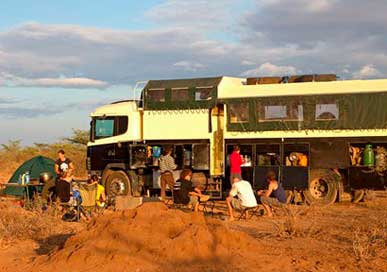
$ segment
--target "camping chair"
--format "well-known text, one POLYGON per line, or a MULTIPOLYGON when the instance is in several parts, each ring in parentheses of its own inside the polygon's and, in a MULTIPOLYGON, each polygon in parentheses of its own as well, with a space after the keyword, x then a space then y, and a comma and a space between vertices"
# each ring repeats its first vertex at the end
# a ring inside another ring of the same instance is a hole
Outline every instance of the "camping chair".
POLYGON ((56 200, 55 204, 62 208, 61 212, 65 213, 71 209, 71 208, 76 206, 73 201, 72 197, 71 196, 71 184, 67 182, 61 181, 57 181, 55 191, 56 189, 56 200))
POLYGON ((181 203, 180 192, 180 188, 177 189, 173 190, 172 189, 173 194, 171 199, 166 202, 167 206, 171 209, 178 209, 184 211, 191 211, 191 209, 188 204, 181 203))
POLYGON ((209 214, 214 215, 214 213, 213 211, 215 206, 215 202, 211 197, 210 195, 203 195, 203 196, 199 198, 199 207, 202 207, 202 210, 204 214, 208 213, 209 214))
POLYGON ((171 193, 171 197, 167 197, 167 195, 164 200, 166 205, 170 208, 175 208, 179 206, 181 206, 181 204, 177 204, 176 197, 178 198, 179 196, 180 186, 181 186, 180 182, 175 181, 174 186, 171 190, 167 184, 166 191, 166 192, 170 191, 171 193))
POLYGON ((246 219, 244 220, 250 219, 254 216, 259 217, 260 215, 260 209, 259 205, 255 205, 257 206, 250 207, 246 207, 242 206, 240 213, 240 215, 238 219, 239 220, 246 219))
POLYGON ((78 190, 80 194, 82 200, 79 206, 79 209, 82 214, 88 218, 90 218, 95 210, 96 203, 97 185, 97 184, 93 183, 95 184, 79 184, 79 186, 78 190))

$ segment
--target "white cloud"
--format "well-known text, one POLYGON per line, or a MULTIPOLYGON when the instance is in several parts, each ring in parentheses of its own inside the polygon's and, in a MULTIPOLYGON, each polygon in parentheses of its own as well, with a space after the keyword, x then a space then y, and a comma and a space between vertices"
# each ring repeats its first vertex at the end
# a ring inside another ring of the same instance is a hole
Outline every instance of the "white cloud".
POLYGON ((31 87, 51 87, 74 88, 106 88, 108 85, 108 83, 103 81, 87 78, 78 77, 70 78, 58 77, 60 78, 37 78, 33 79, 29 78, 24 78, 5 73, 0 73, 0 85, 7 86, 18 87, 22 86, 31 87))
POLYGON ((184 61, 180 61, 178 62, 173 64, 173 66, 181 68, 185 70, 186 71, 190 71, 195 72, 201 69, 203 69, 206 67, 203 64, 195 62, 184 61))
POLYGON ((314 1, 306 0, 260 0, 260 5, 263 7, 267 7, 281 5, 289 10, 294 9, 299 9, 301 8, 306 11, 313 13, 324 12, 328 11, 332 8, 333 8, 336 3, 340 1, 341 0, 312 0, 314 1))
POLYGON ((156 22, 168 25, 176 25, 183 26, 186 28, 197 28, 197 27, 209 29, 224 28, 229 22, 233 21, 234 15, 233 9, 241 3, 237 0, 198 0, 194 1, 190 0, 167 0, 151 8, 146 14, 147 17, 156 22))
POLYGON ((240 76, 249 77, 270 76, 279 76, 292 75, 297 74, 297 70, 295 67, 291 66, 278 66, 268 62, 261 65, 257 68, 248 70, 243 72, 240 76))
POLYGON ((19 25, 0 33, 0 71, 13 75, 26 85, 51 86, 55 84, 81 86, 97 86, 124 84, 131 84, 139 80, 166 78, 199 77, 225 74, 230 75, 262 75, 299 73, 298 69, 306 73, 335 73, 349 77, 361 73, 353 67, 362 67, 372 63, 380 73, 387 73, 387 53, 385 44, 387 43, 387 20, 383 10, 385 0, 377 0, 365 2, 360 0, 265 0, 252 2, 245 11, 237 0, 213 1, 165 0, 160 4, 151 8, 146 14, 147 18, 158 25, 154 29, 133 31, 70 25, 49 25, 32 22, 19 25), (375 12, 363 12, 371 9, 375 12), (64 75, 65 80, 57 76, 64 75))
POLYGON ((304 2, 306 6, 307 9, 312 12, 326 12, 334 8, 334 5, 340 0, 316 0, 312 1, 306 0, 304 2))
POLYGON ((256 65, 256 63, 252 61, 248 60, 242 60, 241 65, 245 66, 249 66, 256 65))
MULTIPOLYGON (((102 82, 88 82, 84 84, 101 85, 105 82, 111 85, 128 84, 141 80, 170 77, 185 77, 204 76, 206 71, 215 74, 221 74, 226 72, 227 63, 239 61, 237 56, 232 54, 233 47, 226 43, 207 39, 203 32, 192 29, 174 28, 162 28, 144 31, 135 31, 104 29, 85 27, 73 25, 48 25, 36 23, 30 23, 21 25, 0 33, 0 65, 0 70, 20 78, 33 80, 40 79, 54 79, 63 74, 67 79, 80 77, 97 80, 102 82), (172 63, 177 63, 177 67, 184 67, 184 69, 177 69, 172 63), (183 60, 188 63, 178 63, 183 60), (196 72, 203 73, 197 76, 196 72)), ((52 85, 54 80, 40 80, 40 84, 52 85)), ((66 83, 71 84, 68 79, 66 83)), ((57 82, 63 84, 61 80, 57 82)))
POLYGON ((353 73, 353 78, 358 79, 362 79, 379 78, 383 76, 383 75, 380 71, 371 64, 370 64, 363 66, 361 69, 353 73))

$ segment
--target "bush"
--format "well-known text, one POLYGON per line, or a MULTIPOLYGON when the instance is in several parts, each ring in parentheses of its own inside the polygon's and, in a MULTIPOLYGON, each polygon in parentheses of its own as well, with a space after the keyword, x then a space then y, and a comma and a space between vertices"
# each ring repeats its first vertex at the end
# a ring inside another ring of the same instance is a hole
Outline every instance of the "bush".
POLYGON ((353 231, 353 249, 356 260, 363 261, 378 257, 381 252, 387 247, 387 221, 383 221, 378 224, 373 226, 359 227, 353 231))
POLYGON ((0 242, 11 242, 17 240, 29 240, 27 239, 37 240, 44 239, 61 231, 63 231, 63 226, 59 219, 56 218, 47 214, 43 214, 29 211, 17 206, 10 206, 2 205, 0 208, 0 242))
POLYGON ((72 160, 75 167, 75 176, 81 178, 87 177, 86 164, 86 154, 87 132, 74 129, 73 136, 58 142, 51 144, 36 143, 31 146, 23 147, 20 140, 9 141, 7 144, 1 144, 0 155, 1 160, 0 161, 0 182, 8 181, 15 170, 25 161, 39 155, 45 156, 55 160, 57 157, 57 151, 61 149, 65 150, 67 157, 72 160))

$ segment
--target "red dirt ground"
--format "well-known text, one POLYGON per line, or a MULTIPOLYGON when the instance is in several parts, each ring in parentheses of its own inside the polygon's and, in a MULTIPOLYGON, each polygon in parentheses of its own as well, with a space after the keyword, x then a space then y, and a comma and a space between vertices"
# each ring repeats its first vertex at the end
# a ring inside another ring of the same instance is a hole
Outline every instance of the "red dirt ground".
MULTIPOLYGON (((49 239, 39 243, 35 241, 20 241, 0 251, 0 271, 134 271, 138 272, 155 271, 379 271, 387 271, 387 223, 386 200, 382 199, 373 203, 351 204, 337 204, 326 208, 295 206, 289 207, 289 213, 280 214, 275 218, 258 218, 247 221, 228 222, 207 216, 167 208, 163 203, 147 203, 135 210, 108 213, 91 222, 73 236, 66 234, 51 235, 51 246, 47 246, 49 239)), ((225 206, 218 206, 221 211, 225 206)))

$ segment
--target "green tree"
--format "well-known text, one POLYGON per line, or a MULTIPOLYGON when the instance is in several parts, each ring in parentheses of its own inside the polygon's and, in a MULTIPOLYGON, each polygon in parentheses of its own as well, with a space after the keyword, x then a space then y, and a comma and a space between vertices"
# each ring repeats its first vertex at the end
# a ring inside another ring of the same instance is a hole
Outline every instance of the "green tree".
POLYGON ((89 140, 89 131, 85 130, 77 129, 73 129, 73 135, 72 135, 64 140, 74 144, 87 145, 87 143, 89 140))
POLYGON ((8 152, 16 152, 20 151, 21 147, 21 140, 11 140, 6 144, 1 144, 2 148, 3 149, 8 152))

